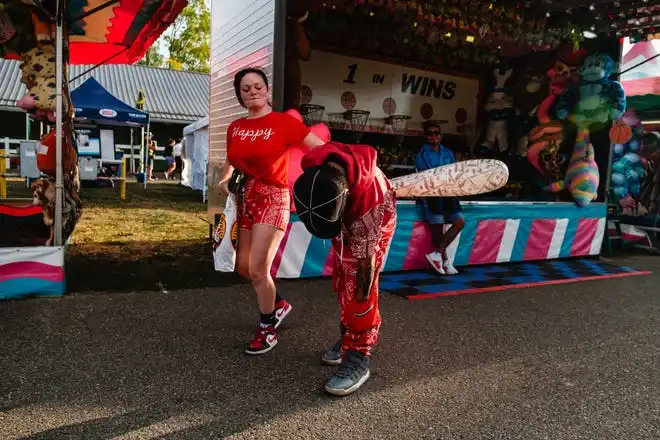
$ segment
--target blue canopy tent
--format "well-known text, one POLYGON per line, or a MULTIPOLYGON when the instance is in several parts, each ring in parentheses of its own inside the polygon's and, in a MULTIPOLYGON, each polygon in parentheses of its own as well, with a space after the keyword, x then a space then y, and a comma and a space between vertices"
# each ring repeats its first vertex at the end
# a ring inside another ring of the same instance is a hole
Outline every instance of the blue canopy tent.
POLYGON ((86 121, 95 122, 100 124, 119 125, 148 126, 149 122, 149 114, 128 105, 111 94, 99 83, 93 77, 89 77, 86 81, 77 88, 71 92, 72 101, 75 108, 75 119, 81 121, 86 121))
MULTIPOLYGON (((84 83, 71 92, 72 102, 75 108, 75 122, 84 124, 86 122, 105 125, 117 125, 139 127, 146 127, 148 133, 149 119, 149 114, 125 103, 110 93, 93 77, 89 77, 84 83)), ((79 156, 101 156, 101 150, 98 130, 92 130, 81 128, 78 131, 77 147, 79 156)), ((134 162, 131 158, 131 170, 134 170, 134 162)), ((141 151, 141 156, 146 155, 146 151, 141 151)))

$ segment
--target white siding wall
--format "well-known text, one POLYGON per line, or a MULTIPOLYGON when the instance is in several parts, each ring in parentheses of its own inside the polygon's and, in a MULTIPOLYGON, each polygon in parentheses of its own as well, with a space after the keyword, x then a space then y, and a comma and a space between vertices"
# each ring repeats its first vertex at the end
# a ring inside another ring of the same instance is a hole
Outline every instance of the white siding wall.
POLYGON ((262 67, 269 76, 269 80, 272 84, 276 0, 218 1, 211 1, 212 23, 212 31, 209 127, 209 209, 216 212, 224 203, 217 195, 217 183, 219 170, 226 157, 226 130, 231 121, 243 115, 245 110, 238 104, 233 87, 233 76, 238 70, 250 66, 262 67))

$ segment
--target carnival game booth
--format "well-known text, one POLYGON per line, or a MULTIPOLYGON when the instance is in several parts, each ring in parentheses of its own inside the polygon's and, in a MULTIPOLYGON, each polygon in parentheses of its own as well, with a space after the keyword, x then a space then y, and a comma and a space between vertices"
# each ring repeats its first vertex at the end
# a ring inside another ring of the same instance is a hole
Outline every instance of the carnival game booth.
MULTIPOLYGON (((456 266, 515 262, 599 255, 605 234, 610 174, 610 153, 614 145, 628 145, 632 130, 625 116, 625 95, 616 78, 620 36, 634 29, 648 29, 632 23, 649 8, 645 2, 600 2, 597 11, 586 2, 571 2, 571 23, 565 20, 566 2, 468 1, 288 1, 285 15, 275 1, 275 17, 288 17, 285 23, 275 22, 274 54, 285 54, 283 67, 274 59, 273 95, 280 110, 297 108, 309 126, 322 123, 330 127, 332 140, 373 145, 379 150, 379 164, 391 179, 414 172, 414 157, 423 144, 422 126, 425 121, 438 121, 445 135, 443 144, 453 150, 458 159, 495 158, 508 164, 510 175, 509 185, 498 191, 461 200, 467 224, 449 252, 456 266)), ((294 215, 276 259, 274 273, 283 279, 330 275, 332 262, 330 243, 312 237, 294 215)), ((431 240, 415 200, 398 199, 398 225, 385 265, 385 271, 424 269, 431 240)), ((235 60, 244 59, 255 65, 266 49, 247 54, 227 56, 227 75, 245 66, 235 60)), ((211 114, 216 105, 211 97, 211 114)))
POLYGON ((66 291, 64 261, 65 245, 82 213, 82 203, 79 197, 79 172, 74 123, 75 111, 68 85, 68 64, 136 63, 188 3, 184 0, 137 1, 129 2, 94 0, 79 2, 59 0, 3 1, 0 10, 0 55, 6 58, 20 60, 22 77, 28 92, 17 104, 36 120, 54 124, 54 128, 40 140, 32 154, 36 158, 39 171, 49 177, 37 180, 32 185, 33 199, 29 201, 0 200, 0 223, 3 229, 0 242, 0 299, 11 299, 31 295, 62 295, 66 291))

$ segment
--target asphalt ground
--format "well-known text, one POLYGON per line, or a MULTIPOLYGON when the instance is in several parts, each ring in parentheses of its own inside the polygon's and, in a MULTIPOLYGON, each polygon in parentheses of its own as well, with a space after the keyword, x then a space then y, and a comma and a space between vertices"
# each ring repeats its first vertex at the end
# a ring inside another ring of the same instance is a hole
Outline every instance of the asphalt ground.
POLYGON ((69 295, 58 299, 34 299, 0 303, 0 439, 424 439, 600 439, 660 439, 660 257, 634 256, 613 260, 654 274, 650 275, 409 302, 385 293, 381 296, 382 331, 369 382, 357 394, 343 399, 326 396, 321 388, 333 369, 319 365, 319 356, 337 337, 337 308, 328 280, 282 282, 281 287, 295 308, 281 329, 280 343, 272 353, 256 358, 242 354, 257 321, 250 285, 181 290, 69 295))

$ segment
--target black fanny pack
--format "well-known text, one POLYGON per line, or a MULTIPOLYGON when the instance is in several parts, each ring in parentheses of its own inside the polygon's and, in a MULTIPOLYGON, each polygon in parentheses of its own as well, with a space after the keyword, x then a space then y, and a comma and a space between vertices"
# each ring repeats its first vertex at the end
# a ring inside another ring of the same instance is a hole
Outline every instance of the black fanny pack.
POLYGON ((239 169, 234 169, 233 173, 228 182, 228 187, 229 191, 233 194, 239 194, 244 186, 245 176, 243 172, 238 170, 239 169))

